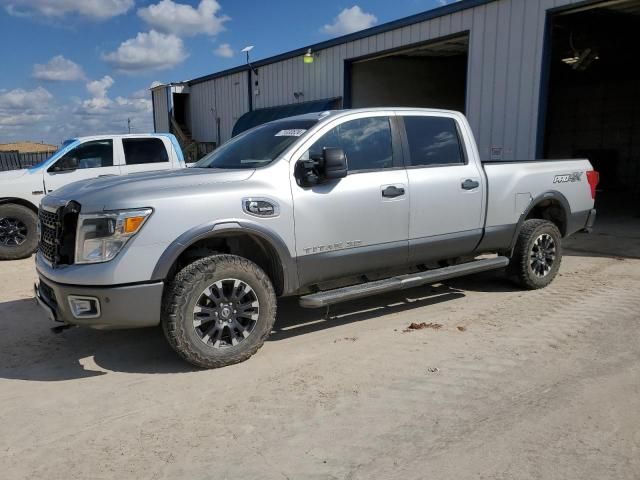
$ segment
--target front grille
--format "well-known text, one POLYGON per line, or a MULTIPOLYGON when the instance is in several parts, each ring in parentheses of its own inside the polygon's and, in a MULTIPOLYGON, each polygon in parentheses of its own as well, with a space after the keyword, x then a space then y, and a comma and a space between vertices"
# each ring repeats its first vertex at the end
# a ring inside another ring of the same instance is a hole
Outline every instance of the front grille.
POLYGON ((40 235, 39 250, 45 259, 55 266, 60 265, 69 265, 74 263, 75 238, 76 234, 77 221, 80 210, 80 205, 75 202, 71 202, 64 207, 60 207, 54 213, 43 209, 39 209, 40 235))
POLYGON ((40 238, 39 249, 43 256, 51 263, 55 263, 57 247, 59 242, 58 237, 58 233, 61 228, 61 223, 58 219, 58 214, 41 209, 39 210, 40 230, 40 238))

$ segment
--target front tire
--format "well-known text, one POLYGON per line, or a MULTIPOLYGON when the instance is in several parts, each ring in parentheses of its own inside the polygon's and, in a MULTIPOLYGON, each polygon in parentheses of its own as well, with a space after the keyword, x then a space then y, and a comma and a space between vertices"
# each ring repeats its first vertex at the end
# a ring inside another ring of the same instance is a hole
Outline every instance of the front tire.
POLYGON ((181 357, 193 365, 204 368, 217 368, 241 362, 249 358, 262 346, 272 329, 276 314, 276 296, 271 282, 263 270, 249 260, 234 255, 214 255, 199 260, 183 268, 167 287, 164 296, 162 326, 168 342, 181 357))
POLYGON ((21 205, 11 204, 0 204, 0 260, 14 260, 30 257, 37 249, 38 244, 37 231, 37 214, 27 207, 21 205))
POLYGON ((562 255, 561 238, 561 233, 555 225, 547 220, 531 219, 524 222, 518 236, 517 242, 510 260, 508 272, 513 280, 524 288, 533 290, 543 288, 550 284, 556 276, 560 267, 562 255))

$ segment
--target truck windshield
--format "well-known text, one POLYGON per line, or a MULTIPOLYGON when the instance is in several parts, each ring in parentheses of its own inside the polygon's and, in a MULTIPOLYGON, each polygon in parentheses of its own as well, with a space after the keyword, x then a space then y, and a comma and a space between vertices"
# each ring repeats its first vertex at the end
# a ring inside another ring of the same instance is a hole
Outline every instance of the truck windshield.
POLYGON ((247 131, 232 139, 194 164, 192 168, 246 169, 252 169, 267 165, 273 161, 281 154, 294 142, 308 130, 316 124, 318 120, 309 119, 305 120, 284 120, 271 122, 247 131))

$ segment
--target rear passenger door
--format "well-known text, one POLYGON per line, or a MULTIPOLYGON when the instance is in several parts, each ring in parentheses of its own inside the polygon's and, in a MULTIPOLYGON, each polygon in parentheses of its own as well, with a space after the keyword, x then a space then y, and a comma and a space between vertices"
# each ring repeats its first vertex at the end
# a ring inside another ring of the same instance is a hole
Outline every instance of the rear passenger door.
POLYGON ((302 155, 293 158, 291 171, 297 257, 300 282, 304 285, 405 264, 407 259, 408 214, 407 179, 403 164, 399 136, 394 116, 384 112, 354 114, 327 125, 304 145, 302 155), (311 187, 300 186, 296 181, 293 168, 297 160, 305 159, 327 147, 342 148, 347 158, 348 175, 338 180, 333 180, 311 187))
POLYGON ((404 125, 403 142, 410 194, 409 255, 412 263, 448 258, 471 253, 481 238, 483 225, 483 195, 484 181, 477 165, 469 160, 471 156, 466 150, 461 128, 454 115, 444 114, 423 113, 404 114, 400 116, 404 125))
POLYGON ((121 170, 122 174, 159 170, 170 169, 171 165, 168 147, 164 139, 156 137, 150 138, 122 138, 123 162, 121 166, 121 170))

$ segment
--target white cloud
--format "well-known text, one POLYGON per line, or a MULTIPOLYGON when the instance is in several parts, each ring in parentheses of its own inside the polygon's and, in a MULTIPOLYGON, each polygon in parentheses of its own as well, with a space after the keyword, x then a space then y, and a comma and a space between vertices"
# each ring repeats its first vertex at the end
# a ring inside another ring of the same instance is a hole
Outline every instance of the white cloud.
POLYGON ((127 132, 129 119, 133 133, 149 132, 153 131, 152 106, 148 90, 141 90, 126 96, 118 96, 113 99, 109 97, 109 90, 115 83, 111 77, 106 76, 99 80, 88 82, 86 86, 91 98, 74 98, 65 102, 58 101, 48 92, 42 88, 27 91, 19 89, 10 91, 0 90, 0 138, 5 141, 30 139, 58 144, 63 140, 72 137, 97 134, 120 133, 127 132))
POLYGON ((215 35, 224 30, 224 23, 230 19, 227 15, 218 15, 221 7, 216 0, 201 0, 197 8, 187 4, 176 3, 172 0, 162 0, 158 3, 138 10, 138 15, 154 29, 164 32, 184 36, 189 36, 199 34, 215 35))
POLYGON ((163 85, 163 83, 159 81, 158 82, 157 80, 152 82, 149 88, 153 88, 158 86, 163 85))
POLYGON ((51 18, 60 18, 70 14, 75 14, 96 20, 105 20, 125 13, 134 6, 134 0, 0 0, 0 3, 4 3, 7 12, 12 15, 17 16, 31 16, 35 14, 51 18))
POLYGON ((72 61, 67 59, 63 55, 59 55, 52 58, 45 64, 35 64, 33 68, 33 77, 37 79, 49 81, 72 81, 81 80, 85 78, 84 70, 79 65, 72 61))
POLYGON ((129 72, 135 72, 149 70, 160 70, 172 68, 183 61, 188 57, 182 39, 172 34, 165 34, 152 30, 147 33, 139 33, 135 38, 129 39, 122 43, 116 51, 103 55, 103 59, 120 71, 129 72))
POLYGON ((21 113, 14 115, 4 115, 4 114, 0 116, 0 126, 23 126, 30 125, 42 119, 45 115, 34 113, 21 113))
POLYGON ((348 34, 357 31, 372 27, 377 21, 377 17, 370 13, 365 12, 357 5, 350 8, 346 8, 334 19, 333 23, 324 25, 321 30, 323 33, 336 36, 348 34))
POLYGON ((86 86, 87 91, 92 95, 92 98, 86 100, 81 104, 87 112, 94 112, 103 110, 111 104, 112 100, 108 98, 108 90, 114 83, 113 78, 107 75, 102 78, 103 79, 88 82, 86 86))
POLYGON ((50 92, 42 87, 39 87, 33 90, 15 89, 10 91, 4 92, 0 94, 0 113, 4 110, 19 110, 39 108, 49 103, 49 102, 53 97, 50 92))
POLYGON ((46 89, 39 87, 32 90, 16 89, 9 91, 4 90, 0 92, 0 138, 7 138, 16 140, 20 138, 20 133, 31 128, 46 119, 47 113, 51 108, 53 97, 46 89), (13 132, 18 132, 14 135, 9 135, 13 132))
POLYGON ((224 44, 220 44, 214 51, 214 55, 225 58, 232 58, 235 54, 234 50, 231 47, 228 43, 222 43, 224 44))

